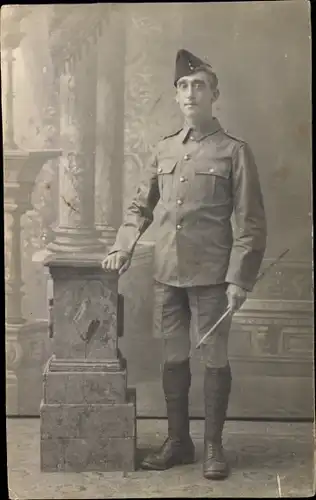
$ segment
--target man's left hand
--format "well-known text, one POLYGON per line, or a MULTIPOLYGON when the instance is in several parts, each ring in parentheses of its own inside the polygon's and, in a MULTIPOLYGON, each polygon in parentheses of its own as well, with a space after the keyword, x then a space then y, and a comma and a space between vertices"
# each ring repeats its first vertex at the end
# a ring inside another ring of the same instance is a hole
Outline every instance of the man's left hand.
POLYGON ((245 301, 247 297, 247 291, 244 289, 234 284, 229 284, 227 290, 228 304, 233 313, 237 311, 242 306, 245 301))

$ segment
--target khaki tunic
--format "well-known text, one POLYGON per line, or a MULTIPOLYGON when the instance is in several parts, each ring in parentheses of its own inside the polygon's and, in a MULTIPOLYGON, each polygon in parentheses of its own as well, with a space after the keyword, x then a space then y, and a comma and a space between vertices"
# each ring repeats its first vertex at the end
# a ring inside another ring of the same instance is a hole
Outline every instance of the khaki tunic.
POLYGON ((257 169, 253 155, 247 143, 231 136, 223 130, 215 117, 201 136, 192 136, 193 131, 186 127, 160 141, 147 166, 144 171, 136 193, 125 214, 124 221, 118 232, 116 241, 110 253, 120 250, 132 252, 139 238, 153 221, 153 212, 158 202, 161 215, 157 231, 155 250, 155 279, 161 283, 178 287, 233 283, 249 291, 253 288, 263 257, 266 245, 266 219, 257 169), (232 214, 234 214, 234 232, 232 226, 232 214))

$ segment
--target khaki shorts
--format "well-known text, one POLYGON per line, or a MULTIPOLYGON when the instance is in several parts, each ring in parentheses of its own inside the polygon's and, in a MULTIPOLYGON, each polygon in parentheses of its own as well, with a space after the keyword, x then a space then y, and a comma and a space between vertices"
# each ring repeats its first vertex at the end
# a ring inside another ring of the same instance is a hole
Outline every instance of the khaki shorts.
MULTIPOLYGON (((200 286, 184 288, 170 286, 155 282, 154 327, 154 336, 163 339, 163 352, 164 362, 180 362, 189 358, 191 353, 191 343, 193 349, 202 336, 213 326, 226 309, 228 304, 226 292, 227 284, 200 286), (190 332, 193 336, 192 340, 190 332)), ((205 344, 201 345, 200 351, 205 365, 211 367, 223 367, 228 363, 227 355, 229 331, 231 326, 231 318, 229 315, 210 336, 205 344)))

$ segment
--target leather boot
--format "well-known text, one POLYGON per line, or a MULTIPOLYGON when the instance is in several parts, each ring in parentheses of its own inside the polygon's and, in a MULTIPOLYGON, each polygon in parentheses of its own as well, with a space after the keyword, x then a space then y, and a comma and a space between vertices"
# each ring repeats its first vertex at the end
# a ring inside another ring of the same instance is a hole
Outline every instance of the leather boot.
POLYGON ((222 445, 222 433, 225 421, 231 387, 231 372, 229 364, 223 368, 206 368, 204 382, 205 412, 205 427, 204 450, 204 457, 203 474, 206 479, 223 479, 227 477, 229 473, 229 467, 224 455, 222 445))
POLYGON ((176 465, 193 463, 195 450, 189 432, 189 422, 188 399, 191 377, 189 359, 181 363, 166 363, 163 370, 163 386, 166 403, 168 422, 168 436, 162 446, 158 451, 147 456, 143 461, 141 465, 142 468, 152 470, 166 470, 176 465))

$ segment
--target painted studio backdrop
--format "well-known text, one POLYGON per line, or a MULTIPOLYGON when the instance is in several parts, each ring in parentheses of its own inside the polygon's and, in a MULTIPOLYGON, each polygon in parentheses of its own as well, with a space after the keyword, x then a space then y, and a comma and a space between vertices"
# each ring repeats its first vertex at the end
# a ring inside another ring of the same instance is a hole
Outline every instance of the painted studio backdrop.
MULTIPOLYGON (((234 379, 229 411, 229 417, 276 417, 288 418, 311 417, 313 412, 313 347, 311 201, 311 113, 310 28, 308 6, 306 2, 254 2, 250 3, 164 4, 41 5, 30 7, 8 7, 1 12, 4 30, 22 34, 14 47, 12 68, 8 57, 2 60, 2 100, 7 104, 13 98, 13 120, 10 124, 10 105, 3 106, 3 123, 7 141, 13 140, 22 149, 47 151, 35 170, 34 161, 27 174, 16 178, 22 193, 29 192, 26 204, 24 198, 5 191, 6 297, 11 306, 6 333, 7 355, 7 410, 8 414, 37 415, 41 398, 43 366, 51 353, 47 330, 48 306, 47 279, 40 257, 49 243, 61 244, 62 238, 92 224, 103 233, 104 253, 113 240, 125 207, 130 201, 151 149, 160 138, 181 128, 181 117, 174 98, 173 76, 176 51, 184 47, 211 63, 219 79, 220 96, 214 111, 224 129, 250 143, 257 161, 268 219, 268 244, 264 267, 288 247, 290 252, 258 285, 234 320, 229 346, 234 379), (79 141, 86 159, 83 173, 64 169, 61 159, 48 155, 51 150, 64 150, 72 139, 79 141), (68 216, 64 200, 70 198, 74 178, 85 202, 84 215, 78 218, 68 216), (63 115, 65 107, 72 121, 65 125, 63 115), (15 324, 23 324, 23 330, 15 329, 15 324)), ((152 337, 152 262, 155 228, 154 223, 137 247, 131 269, 120 279, 120 289, 125 298, 124 336, 119 345, 128 362, 129 384, 137 388, 137 415, 161 416, 165 413, 160 377, 160 342, 152 337)), ((191 416, 203 416, 202 369, 197 355, 193 354, 193 379, 191 391, 191 416)))

